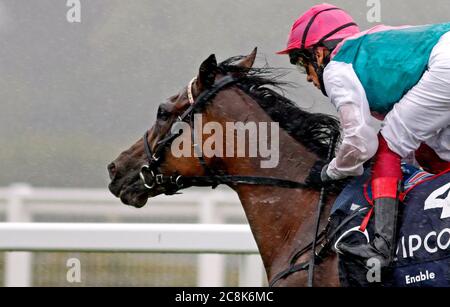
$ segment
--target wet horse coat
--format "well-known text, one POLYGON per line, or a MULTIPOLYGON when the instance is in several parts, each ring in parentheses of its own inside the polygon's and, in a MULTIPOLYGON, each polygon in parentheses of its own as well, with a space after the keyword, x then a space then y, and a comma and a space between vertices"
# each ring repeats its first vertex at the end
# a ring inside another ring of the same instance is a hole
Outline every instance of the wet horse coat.
MULTIPOLYGON (((159 146, 156 172, 166 178, 192 178, 196 176, 211 176, 204 171, 208 169, 219 175, 270 177, 304 183, 309 171, 316 161, 325 159, 329 148, 330 137, 339 131, 339 123, 335 118, 322 114, 313 114, 300 109, 292 102, 272 89, 281 85, 270 68, 252 68, 256 55, 256 50, 247 56, 232 58, 218 65, 213 54, 201 64, 197 78, 181 92, 160 105, 156 122, 145 134, 145 141, 141 137, 129 148, 121 153, 118 158, 108 165, 108 171, 111 179, 109 190, 124 203, 136 207, 143 207, 149 199, 161 194, 171 194, 177 190, 167 189, 177 183, 163 180, 159 183, 150 178, 147 185, 140 175, 141 171, 149 162, 147 151, 155 153, 161 140, 167 138, 174 122, 182 117, 192 104, 189 100, 196 99, 203 93, 228 76, 239 78, 239 82, 216 93, 200 111, 204 116, 205 122, 212 121, 220 123, 233 122, 278 122, 281 128, 279 137, 280 153, 280 164, 272 169, 260 168, 261 157, 204 158, 202 163, 197 157, 175 157, 167 147, 159 146), (193 94, 188 96, 188 87, 193 94)), ((269 282, 274 280, 276 275, 290 267, 292 258, 299 250, 308 246, 314 236, 319 190, 312 188, 289 189, 285 187, 236 183, 227 184, 238 194, 245 212, 264 264, 269 282)), ((335 254, 330 254, 315 270, 316 276, 314 280, 316 286, 339 286, 337 258, 335 254)), ((304 271, 294 273, 276 282, 274 286, 305 286, 308 276, 304 271)), ((320 229, 325 229, 335 194, 329 194, 324 206, 320 229)), ((309 248, 306 253, 295 259, 295 264, 303 262, 311 258, 312 252, 309 248)))

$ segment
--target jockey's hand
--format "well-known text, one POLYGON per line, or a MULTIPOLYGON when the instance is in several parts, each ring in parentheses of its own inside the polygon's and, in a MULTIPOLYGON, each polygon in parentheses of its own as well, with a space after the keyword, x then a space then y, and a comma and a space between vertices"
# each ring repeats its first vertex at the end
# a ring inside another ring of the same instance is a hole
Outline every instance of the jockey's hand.
POLYGON ((323 187, 327 187, 329 192, 338 193, 346 186, 349 181, 349 178, 339 179, 341 180, 334 180, 327 175, 328 163, 322 160, 318 160, 311 168, 308 176, 304 182, 313 188, 318 189, 323 187))
POLYGON ((320 188, 331 182, 333 180, 327 175, 326 171, 328 166, 328 163, 322 160, 319 160, 315 162, 315 163, 311 168, 308 176, 304 182, 314 188, 320 188))

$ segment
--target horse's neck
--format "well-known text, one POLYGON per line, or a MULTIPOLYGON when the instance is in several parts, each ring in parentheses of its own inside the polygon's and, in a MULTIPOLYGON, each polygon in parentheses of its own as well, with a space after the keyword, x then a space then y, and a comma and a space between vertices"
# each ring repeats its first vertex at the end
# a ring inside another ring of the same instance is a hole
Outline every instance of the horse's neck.
MULTIPOLYGON (((315 213, 319 192, 307 189, 291 189, 263 186, 238 185, 233 187, 239 196, 263 260, 269 278, 286 267, 293 250, 304 245, 311 240, 315 213)), ((240 175, 267 176, 301 182, 304 181, 317 157, 296 141, 284 131, 280 130, 279 137, 279 165, 274 168, 261 169, 259 158, 249 158, 225 159, 222 163, 228 174, 240 175)), ((239 106, 234 111, 232 107, 222 108, 215 113, 213 109, 209 116, 223 116, 215 119, 223 122, 227 121, 258 122, 271 122, 271 120, 263 110, 249 97, 238 92, 234 101, 239 100, 239 106)))
MULTIPOLYGON (((289 258, 295 249, 308 243, 312 237, 313 221, 319 194, 315 191, 299 189, 290 189, 274 187, 239 185, 235 189, 239 196, 259 249, 269 277, 287 267, 289 258)), ((252 169, 252 176, 268 176, 278 178, 289 179, 294 181, 303 182, 308 171, 307 162, 302 165, 299 158, 290 160, 285 157, 280 160, 280 166, 269 173, 256 168, 252 169)), ((295 153, 299 157, 304 157, 301 147, 294 149, 283 142, 279 145, 282 149, 281 156, 285 156, 289 153, 295 153)), ((250 170, 245 164, 237 167, 233 173, 238 174, 240 170, 250 170)))

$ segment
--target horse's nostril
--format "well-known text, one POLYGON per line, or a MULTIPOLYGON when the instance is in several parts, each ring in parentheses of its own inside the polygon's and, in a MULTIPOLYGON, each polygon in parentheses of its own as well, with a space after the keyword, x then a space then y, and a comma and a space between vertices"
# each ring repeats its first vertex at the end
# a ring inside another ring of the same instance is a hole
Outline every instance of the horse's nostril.
POLYGON ((110 163, 107 168, 108 170, 109 175, 111 180, 114 178, 117 172, 117 169, 115 164, 114 163, 110 163))

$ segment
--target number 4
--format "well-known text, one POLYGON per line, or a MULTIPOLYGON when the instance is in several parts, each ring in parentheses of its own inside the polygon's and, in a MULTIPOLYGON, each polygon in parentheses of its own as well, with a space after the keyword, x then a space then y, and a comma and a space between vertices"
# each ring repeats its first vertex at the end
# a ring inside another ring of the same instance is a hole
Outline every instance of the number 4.
POLYGON ((440 218, 442 219, 450 217, 450 183, 448 183, 443 186, 432 192, 429 196, 425 201, 424 211, 425 210, 434 209, 438 208, 442 208, 442 213, 440 218))

